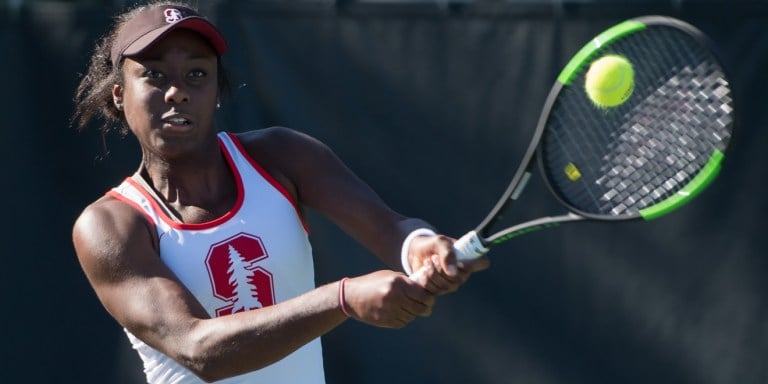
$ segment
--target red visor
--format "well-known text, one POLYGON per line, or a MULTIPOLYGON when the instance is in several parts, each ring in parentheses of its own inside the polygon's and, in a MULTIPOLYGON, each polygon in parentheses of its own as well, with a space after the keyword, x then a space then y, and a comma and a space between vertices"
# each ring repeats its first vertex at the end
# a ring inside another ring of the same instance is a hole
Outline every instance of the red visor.
POLYGON ((219 55, 223 55, 227 50, 227 43, 216 27, 195 11, 189 8, 177 6, 159 6, 143 10, 122 25, 118 31, 111 50, 111 59, 113 66, 117 66, 122 57, 138 55, 167 33, 179 28, 187 29, 197 32, 207 40, 219 55))

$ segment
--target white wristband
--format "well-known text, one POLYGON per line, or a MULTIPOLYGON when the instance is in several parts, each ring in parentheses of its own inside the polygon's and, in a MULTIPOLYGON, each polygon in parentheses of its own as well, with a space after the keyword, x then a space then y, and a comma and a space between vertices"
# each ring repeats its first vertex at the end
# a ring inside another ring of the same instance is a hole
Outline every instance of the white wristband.
POLYGON ((407 236, 403 242, 401 252, 401 261, 402 267, 406 274, 410 276, 413 272, 408 259, 410 246, 411 242, 415 237, 420 236, 432 236, 437 234, 433 230, 426 228, 420 228, 413 231, 407 236))

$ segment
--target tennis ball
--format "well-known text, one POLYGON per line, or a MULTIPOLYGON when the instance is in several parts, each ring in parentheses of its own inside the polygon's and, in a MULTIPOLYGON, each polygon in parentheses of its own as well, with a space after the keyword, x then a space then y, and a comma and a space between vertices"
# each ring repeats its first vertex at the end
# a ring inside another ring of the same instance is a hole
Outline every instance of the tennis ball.
POLYGON ((625 57, 617 55, 606 55, 594 61, 591 65, 586 75, 585 84, 585 89, 589 98, 597 107, 604 108, 615 107, 620 105, 626 101, 631 95, 634 89, 634 71, 632 65, 625 57))

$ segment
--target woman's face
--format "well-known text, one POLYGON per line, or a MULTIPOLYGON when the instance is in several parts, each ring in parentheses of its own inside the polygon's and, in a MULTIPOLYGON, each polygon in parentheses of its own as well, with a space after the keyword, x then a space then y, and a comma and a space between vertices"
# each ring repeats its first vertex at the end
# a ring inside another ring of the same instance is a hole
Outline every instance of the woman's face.
POLYGON ((210 142, 215 135, 214 115, 218 98, 218 88, 217 57, 215 52, 201 36, 192 31, 180 29, 169 33, 150 47, 138 57, 125 58, 123 66, 123 85, 114 85, 113 98, 121 107, 130 130, 136 135, 143 149, 164 157, 172 157, 184 154, 210 142))

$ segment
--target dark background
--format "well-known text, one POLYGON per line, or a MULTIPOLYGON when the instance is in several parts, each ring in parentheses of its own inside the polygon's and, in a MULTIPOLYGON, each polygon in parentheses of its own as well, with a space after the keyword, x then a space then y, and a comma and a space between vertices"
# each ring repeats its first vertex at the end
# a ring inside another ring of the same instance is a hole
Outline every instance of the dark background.
MULTIPOLYGON (((224 99, 218 123, 223 130, 240 131, 280 124, 309 133, 329 144, 346 163, 398 211, 429 220, 447 234, 458 237, 482 219, 508 181, 521 158, 551 84, 567 60, 595 34, 624 19, 652 13, 678 17, 699 27, 716 43, 732 76, 740 120, 721 175, 701 196, 672 215, 649 223, 577 224, 526 235, 492 250, 492 268, 473 277, 461 291, 439 299, 433 315, 398 331, 377 329, 350 320, 323 338, 328 383, 767 383, 768 344, 766 262, 765 189, 768 163, 765 90, 768 64, 768 1, 233 1, 201 1, 200 7, 219 25, 232 46, 226 60, 236 84, 232 97, 224 99)), ((78 264, 69 239, 72 223, 82 208, 138 167, 139 151, 132 138, 109 137, 106 157, 95 129, 80 134, 68 125, 74 90, 96 39, 126 2, 42 2, 11 0, 0 3, 2 153, 3 261, 1 281, 5 306, 0 375, 1 383, 137 383, 143 380, 139 361, 119 328, 98 303, 78 264)), ((310 213, 318 284, 382 268, 378 261, 323 218, 310 213)), ((558 212, 541 185, 533 183, 513 215, 518 219, 558 212)))

